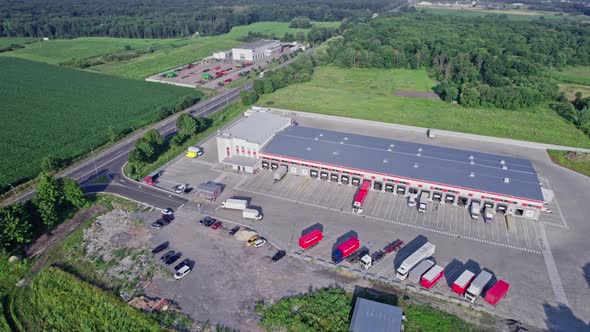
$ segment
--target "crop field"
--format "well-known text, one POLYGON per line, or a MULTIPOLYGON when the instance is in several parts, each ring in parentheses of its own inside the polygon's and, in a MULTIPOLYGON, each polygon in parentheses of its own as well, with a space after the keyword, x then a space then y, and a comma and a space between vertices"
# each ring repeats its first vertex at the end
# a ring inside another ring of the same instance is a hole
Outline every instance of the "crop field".
POLYGON ((423 10, 427 13, 454 16, 461 16, 474 17, 492 14, 499 15, 506 15, 508 19, 529 21, 536 20, 542 17, 545 19, 558 20, 562 20, 565 18, 569 20, 585 20, 584 15, 570 15, 562 13, 538 11, 526 10, 519 10, 515 9, 511 10, 490 10, 481 8, 465 9, 456 9, 439 7, 423 6, 415 6, 418 10, 423 10))
POLYGON ((310 83, 295 84, 270 94, 261 95, 260 104, 271 102, 273 107, 364 119, 476 134, 579 147, 590 147, 590 139, 551 110, 540 107, 536 109, 514 111, 494 109, 471 109, 446 103, 438 99, 397 96, 396 91, 430 92, 434 83, 424 70, 343 69, 334 67, 317 67, 310 83))
MULTIPOLYGON (((245 43, 237 39, 245 36, 250 32, 269 34, 273 33, 280 38, 286 32, 294 33, 298 31, 307 32, 309 29, 300 29, 288 28, 289 22, 260 22, 249 25, 234 27, 229 33, 216 36, 193 38, 161 39, 133 39, 100 37, 53 40, 28 44, 25 48, 9 52, 0 53, 0 56, 8 56, 54 64, 59 64, 78 59, 88 59, 120 52, 126 49, 141 50, 152 49, 153 51, 128 60, 118 61, 113 61, 85 68, 89 70, 127 78, 142 79, 150 75, 192 62, 210 55, 217 50, 230 49, 245 43)), ((318 26, 339 26, 340 22, 314 22, 318 26)), ((8 41, 1 41, 5 38, 0 38, 0 47, 3 43, 12 44, 8 41)))
POLYGON ((0 163, 3 168, 0 174, 0 188, 6 186, 10 183, 15 184, 36 176, 40 170, 40 162, 44 157, 51 155, 61 158, 72 158, 83 154, 107 142, 110 128, 116 133, 130 128, 137 128, 157 120, 159 108, 164 105, 176 105, 187 96, 200 97, 201 93, 195 90, 120 78, 53 66, 42 63, 7 57, 0 57, 0 68, 3 74, 3 78, 0 83, 0 99, 3 103, 0 113, 2 118, 0 136, 0 163))
POLYGON ((564 82, 569 83, 584 85, 590 86, 590 65, 585 67, 568 67, 560 71, 556 71, 555 73, 558 79, 564 82))
POLYGON ((113 295, 83 281, 72 275, 58 269, 49 267, 43 270, 36 276, 31 285, 16 290, 14 298, 10 303, 10 310, 13 314, 21 331, 161 331, 159 324, 147 315, 129 306, 113 295))

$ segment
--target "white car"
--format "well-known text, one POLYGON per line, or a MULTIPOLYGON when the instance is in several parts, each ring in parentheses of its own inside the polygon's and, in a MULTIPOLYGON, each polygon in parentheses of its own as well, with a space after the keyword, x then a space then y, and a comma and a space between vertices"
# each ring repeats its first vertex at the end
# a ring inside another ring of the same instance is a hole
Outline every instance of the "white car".
POLYGON ((253 246, 257 248, 263 246, 267 241, 263 238, 259 238, 261 239, 256 240, 253 245, 253 246))
POLYGON ((180 185, 175 186, 174 189, 175 192, 181 194, 179 193, 183 193, 186 190, 187 186, 185 185, 180 184, 180 185))
POLYGON ((181 268, 175 273, 174 277, 176 280, 180 280, 181 279, 189 273, 191 272, 191 270, 190 266, 186 265, 181 268))
POLYGON ((541 210, 542 212, 550 214, 552 213, 552 210, 551 209, 546 207, 542 207, 541 210))
POLYGON ((168 215, 172 215, 174 213, 172 209, 170 208, 166 208, 161 211, 163 213, 161 214, 168 215))

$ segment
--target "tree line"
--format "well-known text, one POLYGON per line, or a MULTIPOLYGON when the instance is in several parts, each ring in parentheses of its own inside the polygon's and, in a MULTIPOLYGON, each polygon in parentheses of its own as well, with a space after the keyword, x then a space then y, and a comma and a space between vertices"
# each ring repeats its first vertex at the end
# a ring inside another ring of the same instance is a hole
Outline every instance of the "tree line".
POLYGON ((385 10, 392 5, 392 0, 303 0, 295 2, 288 0, 222 0, 213 2, 205 0, 67 0, 54 1, 34 0, 6 1, 0 9, 0 36, 15 37, 48 37, 67 38, 87 36, 99 36, 137 38, 170 38, 191 36, 197 33, 201 35, 213 35, 229 32, 233 26, 249 24, 262 21, 279 21, 288 22, 295 17, 303 17, 315 21, 340 21, 347 17, 385 10))
POLYGON ((548 100, 558 100, 561 96, 556 83, 550 76, 547 69, 590 64, 590 26, 574 22, 553 22, 549 20, 528 22, 510 20, 497 15, 473 18, 432 15, 421 13, 398 13, 384 15, 369 21, 343 22, 342 35, 331 39, 316 51, 315 58, 319 64, 332 63, 339 66, 354 68, 364 67, 385 68, 426 68, 432 78, 439 82, 434 91, 445 101, 458 103, 465 106, 492 106, 505 109, 514 109, 532 106, 548 100))

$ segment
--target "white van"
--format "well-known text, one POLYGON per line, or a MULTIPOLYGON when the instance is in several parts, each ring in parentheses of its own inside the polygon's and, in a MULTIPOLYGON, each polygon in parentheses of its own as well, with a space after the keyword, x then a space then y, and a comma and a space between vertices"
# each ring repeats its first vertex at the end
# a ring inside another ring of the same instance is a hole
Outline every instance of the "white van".
POLYGON ((180 280, 181 279, 189 273, 191 272, 191 270, 190 266, 186 265, 181 268, 175 273, 174 277, 176 280, 180 280))

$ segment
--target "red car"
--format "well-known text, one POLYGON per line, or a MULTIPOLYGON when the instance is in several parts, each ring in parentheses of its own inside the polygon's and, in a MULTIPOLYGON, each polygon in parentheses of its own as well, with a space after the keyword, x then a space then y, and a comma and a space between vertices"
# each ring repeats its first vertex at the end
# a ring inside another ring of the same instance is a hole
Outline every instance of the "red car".
POLYGON ((218 70, 222 67, 218 66, 215 66, 214 69, 216 70, 218 70))
POLYGON ((211 227, 211 229, 218 229, 222 224, 222 222, 220 221, 218 221, 214 223, 211 227))

